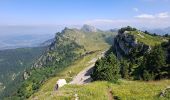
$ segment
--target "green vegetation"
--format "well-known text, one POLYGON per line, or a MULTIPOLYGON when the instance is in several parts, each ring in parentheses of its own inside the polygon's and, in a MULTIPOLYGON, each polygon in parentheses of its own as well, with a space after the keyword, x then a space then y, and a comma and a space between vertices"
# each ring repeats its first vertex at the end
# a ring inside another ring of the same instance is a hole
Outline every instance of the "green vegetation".
POLYGON ((164 42, 161 44, 166 53, 166 62, 168 65, 169 67, 170 65, 170 38, 168 42, 164 42))
POLYGON ((131 71, 130 64, 126 61, 128 60, 121 60, 120 63, 120 73, 122 78, 125 79, 130 79, 131 74, 130 71, 131 71))
POLYGON ((79 46, 71 43, 70 45, 65 45, 60 47, 60 49, 56 52, 60 52, 58 53, 62 55, 58 56, 61 57, 62 61, 63 62, 52 62, 48 61, 47 65, 51 65, 48 67, 34 68, 27 72, 31 73, 30 74, 30 77, 22 83, 22 84, 19 88, 17 92, 14 92, 14 94, 11 98, 11 99, 14 98, 23 100, 24 99, 28 98, 35 92, 39 89, 39 88, 48 78, 53 76, 61 70, 62 70, 73 62, 78 56, 74 53, 72 52, 76 49, 80 47, 79 46), (72 45, 74 46, 69 46, 72 45))
POLYGON ((18 86, 19 88, 9 94, 5 94, 7 100, 8 99, 20 99, 20 100, 29 98, 31 95, 38 91, 43 84, 50 78, 55 76, 59 73, 63 71, 76 60, 80 59, 89 54, 92 54, 99 51, 104 50, 110 46, 108 43, 112 43, 109 37, 114 35, 116 33, 110 32, 91 32, 89 33, 85 32, 85 33, 79 30, 75 29, 71 29, 65 28, 61 33, 57 33, 55 37, 55 41, 51 44, 47 50, 37 61, 33 66, 35 66, 30 69, 26 70, 27 74, 29 77, 28 79, 24 81, 18 86))
POLYGON ((134 36, 135 36, 136 39, 140 42, 146 44, 150 46, 154 46, 159 45, 163 42, 167 41, 167 39, 161 36, 154 36, 147 34, 144 33, 140 31, 129 31, 128 35, 129 34, 130 34, 134 36))
POLYGON ((94 81, 97 80, 104 80, 108 81, 117 82, 120 77, 119 70, 120 72, 119 62, 116 58, 116 57, 112 52, 108 57, 104 58, 101 59, 97 61, 95 65, 94 70, 91 76, 94 81))
POLYGON ((0 74, 0 82, 4 83, 5 85, 9 83, 9 81, 14 79, 21 70, 22 72, 25 68, 30 66, 33 62, 34 61, 38 58, 39 58, 39 57, 45 49, 44 47, 37 47, 35 48, 24 48, 16 49, 6 50, 0 51, 0 71, 1 69, 0 74))
MULTIPOLYGON (((140 80, 141 79, 147 81, 152 80, 156 80, 165 79, 169 78, 169 73, 170 75, 168 63, 166 63, 166 59, 165 50, 164 51, 160 43, 164 43, 160 41, 155 40, 156 38, 155 36, 151 36, 147 37, 146 36, 144 37, 148 39, 142 39, 144 42, 140 41, 141 42, 135 42, 133 41, 137 41, 142 38, 134 37, 134 34, 130 34, 138 32, 138 30, 134 28, 132 28, 128 26, 119 30, 119 33, 115 40, 117 39, 116 43, 117 42, 121 42, 115 44, 122 49, 122 50, 127 53, 122 54, 125 56, 117 59, 121 60, 119 62, 116 58, 112 53, 113 52, 120 52, 116 54, 118 54, 122 52, 112 50, 114 46, 110 49, 106 57, 100 60, 98 60, 94 68, 93 75, 92 73, 92 78, 95 80, 102 80, 109 81, 118 80, 118 79, 117 75, 120 73, 122 77, 122 78, 127 79, 132 79, 130 80, 136 79, 140 80), (146 46, 145 40, 148 40, 152 41, 152 44, 149 45, 148 43, 146 46), (158 43, 156 42, 160 42, 159 45, 155 45, 158 43), (130 50, 128 46, 132 46, 130 50), (124 47, 123 43, 126 45, 124 47), (141 44, 145 44, 145 45, 141 45, 141 44), (127 44, 127 47, 125 47, 126 46, 127 44), (150 47, 151 49, 148 48, 150 47), (129 49, 129 52, 126 51, 128 51, 129 49), (110 51, 110 55, 109 53, 110 51)), ((141 35, 140 33, 139 37, 141 35)), ((116 48, 115 46, 114 50, 116 48)))
POLYGON ((54 77, 47 80, 41 87, 38 92, 34 93, 29 99, 31 100, 34 99, 38 99, 43 100, 41 99, 58 100, 66 100, 75 99, 75 94, 77 94, 80 100, 96 100, 100 99, 104 100, 108 100, 108 91, 110 91, 111 90, 113 94, 113 98, 115 97, 119 97, 119 98, 124 100, 125 99, 129 100, 136 99, 141 100, 145 99, 154 100, 156 99, 169 100, 163 97, 159 99, 159 95, 162 89, 166 88, 170 83, 170 81, 169 80, 165 80, 152 82, 130 81, 124 80, 119 80, 118 84, 114 84, 109 82, 102 81, 98 82, 93 82, 89 84, 85 85, 71 85, 69 84, 59 89, 59 91, 54 91, 54 87, 58 79, 62 79, 63 78, 67 80, 68 83, 77 73, 78 73, 86 67, 88 66, 88 62, 95 57, 96 57, 97 53, 91 55, 89 55, 82 58, 76 61, 71 65, 60 72, 54 77), (71 71, 71 75, 70 73, 71 71))
MULTIPOLYGON (((71 29, 65 28, 61 33, 57 33, 54 41, 47 50, 45 54, 41 56, 35 64, 33 68, 26 71, 29 76, 29 78, 22 83, 17 90, 18 91, 12 93, 8 99, 19 100, 27 99, 54 100, 70 100, 75 99, 75 94, 82 100, 106 100, 110 99, 125 100, 147 100, 145 99, 154 100, 169 100, 169 92, 162 97, 160 95, 163 89, 165 89, 170 83, 168 79, 170 74, 169 71, 169 46, 170 42, 166 42, 168 38, 147 34, 136 29, 128 26, 119 30, 119 33, 126 33, 127 37, 128 38, 124 39, 120 36, 117 42, 122 42, 116 44, 119 45, 124 43, 126 47, 120 46, 123 51, 119 52, 120 56, 122 52, 126 52, 120 58, 115 53, 116 51, 113 45, 107 53, 105 57, 97 61, 94 67, 93 73, 91 75, 95 82, 90 83, 85 85, 74 85, 68 84, 58 90, 60 91, 54 91, 54 88, 58 79, 66 79, 67 82, 70 82, 73 78, 76 75, 82 70, 91 64, 89 62, 103 51, 111 46, 107 43, 112 43, 113 41, 111 37, 115 34, 111 32, 104 32, 100 31, 94 32, 84 32, 80 30, 75 29, 71 29), (137 42, 134 42, 136 38, 137 42), (160 37, 160 40, 157 39, 160 37), (131 43, 130 45, 127 43, 131 43)), ((115 48, 119 50, 120 48, 115 48)))
POLYGON ((139 67, 138 72, 136 73, 140 74, 140 77, 143 78, 143 79, 148 81, 149 80, 155 80, 159 79, 159 80, 163 78, 167 77, 168 73, 168 71, 166 67, 167 67, 166 64, 165 52, 163 50, 161 46, 155 46, 150 52, 144 55, 143 60, 140 66, 139 67))
MULTIPOLYGON (((51 78, 44 83, 37 92, 32 95, 29 99, 43 99, 66 100, 75 99, 75 95, 78 95, 79 99, 84 100, 107 100, 111 98, 113 99, 128 100, 138 99, 139 100, 143 100, 147 99, 152 100, 168 100, 168 95, 163 97, 160 97, 160 93, 170 84, 170 80, 164 80, 161 78, 166 78, 168 77, 164 77, 168 67, 167 59, 168 57, 165 58, 164 53, 168 49, 164 49, 167 48, 167 44, 164 44, 164 47, 159 45, 160 46, 154 46, 158 43, 154 42, 152 46, 152 48, 148 53, 146 52, 141 53, 137 51, 144 46, 142 46, 139 48, 134 49, 128 56, 124 56, 123 58, 119 59, 117 59, 115 55, 111 52, 113 52, 113 47, 110 48, 105 57, 97 61, 94 68, 94 72, 92 74, 92 78, 95 80, 99 80, 101 81, 97 81, 84 85, 73 85, 69 84, 59 89, 59 91, 54 91, 54 87, 56 83, 56 80, 63 78, 64 78, 69 82, 72 78, 75 75, 80 71, 87 66, 87 61, 88 63, 91 59, 95 57, 94 53, 87 56, 82 56, 85 58, 81 58, 77 60, 71 65, 63 70, 57 73, 55 77, 51 78), (157 81, 135 81, 137 79, 146 80, 150 80, 161 79, 163 80, 157 81), (152 72, 154 78, 148 78, 148 76, 152 76, 152 72), (143 71, 142 75, 139 71, 143 71), (151 67, 150 64, 154 64, 151 67), (149 69, 153 67, 153 70, 149 69), (146 60, 148 62, 145 62, 145 58, 146 60), (143 66, 143 69, 140 67, 143 66), (153 60, 149 60, 149 58, 151 59, 153 60), (85 60, 82 59, 87 59, 85 60), (107 80, 105 81, 102 80, 107 80)), ((130 31, 138 31, 135 29, 131 30, 130 28, 130 31)), ((140 43, 146 44, 144 43, 140 41, 140 43)), ((163 42, 161 42, 157 44, 161 44, 163 42)))
POLYGON ((16 49, 4 50, 0 51, 0 56, 1 54, 0 59, 0 83, 2 83, 4 88, 5 85, 6 89, 4 90, 15 91, 16 86, 13 84, 18 83, 19 85, 19 81, 24 79, 23 78, 21 75, 25 69, 30 67, 34 62, 35 60, 39 58, 41 54, 45 51, 45 47, 36 47, 32 48, 22 48, 16 49), (20 77, 20 79, 17 78, 20 77), (14 82, 16 83, 13 83, 14 82))
POLYGON ((77 94, 80 100, 108 100, 109 98, 109 92, 107 91, 111 91, 112 95, 112 98, 119 98, 122 100, 131 100, 135 99, 142 100, 168 100, 168 98, 164 97, 159 97, 159 95, 162 89, 164 89, 168 86, 170 82, 169 80, 165 80, 153 82, 149 82, 133 81, 120 80, 119 84, 114 84, 109 82, 101 81, 92 82, 92 83, 85 85, 67 85, 59 89, 61 90, 57 91, 53 91, 53 87, 50 86, 50 85, 54 86, 54 85, 56 81, 55 79, 53 83, 49 82, 47 83, 49 84, 44 84, 43 89, 44 87, 44 91, 40 91, 38 92, 30 98, 30 100, 35 99, 37 99, 35 98, 42 100, 40 99, 59 100, 68 100, 75 99, 75 94, 77 94))
POLYGON ((38 91, 38 92, 32 95, 30 99, 35 98, 43 99, 48 98, 52 91, 53 92, 54 92, 54 88, 57 80, 60 79, 66 79, 67 81, 68 82, 72 80, 72 78, 82 70, 88 66, 92 64, 87 62, 89 62, 98 55, 101 53, 99 52, 95 52, 97 53, 90 54, 83 57, 77 60, 63 70, 59 72, 54 76, 56 77, 49 78, 41 87, 38 91), (43 96, 42 94, 43 92, 43 96))

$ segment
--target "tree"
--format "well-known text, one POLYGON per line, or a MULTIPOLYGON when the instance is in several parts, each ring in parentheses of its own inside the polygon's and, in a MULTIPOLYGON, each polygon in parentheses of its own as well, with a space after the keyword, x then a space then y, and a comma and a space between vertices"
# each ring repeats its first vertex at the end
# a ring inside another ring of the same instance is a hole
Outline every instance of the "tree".
POLYGON ((92 79, 95 80, 102 80, 116 82, 120 77, 120 73, 119 75, 120 70, 119 65, 119 61, 118 61, 113 53, 111 53, 108 57, 104 58, 101 59, 96 62, 93 72, 91 75, 92 79))
POLYGON ((165 53, 160 45, 156 46, 150 51, 151 52, 144 55, 144 56, 142 65, 139 67, 143 67, 139 69, 142 69, 142 76, 144 80, 150 80, 157 79, 155 80, 160 79, 161 79, 164 73, 165 75, 166 71, 165 69, 164 71, 164 69, 166 62, 165 53))
POLYGON ((168 33, 163 36, 165 37, 169 37, 169 34, 168 33))
POLYGON ((125 60, 121 60, 120 65, 121 70, 120 71, 122 78, 127 79, 131 78, 130 77, 129 71, 130 67, 129 69, 129 63, 125 60))
POLYGON ((124 27, 118 30, 118 33, 124 33, 126 31, 136 31, 138 29, 134 28, 130 27, 132 26, 126 26, 128 27, 124 27))

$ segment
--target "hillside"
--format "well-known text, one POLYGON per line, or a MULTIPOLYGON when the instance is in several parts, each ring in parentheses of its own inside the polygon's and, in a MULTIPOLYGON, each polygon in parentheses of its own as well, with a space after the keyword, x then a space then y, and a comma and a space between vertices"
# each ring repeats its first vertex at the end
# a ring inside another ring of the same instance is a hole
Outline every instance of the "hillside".
MULTIPOLYGON (((94 58, 101 53, 98 53, 94 54, 86 56, 83 58, 76 61, 70 66, 63 71, 59 73, 53 78, 51 78, 47 81, 44 84, 39 90, 39 91, 32 95, 29 99, 30 100, 36 99, 39 100, 43 99, 56 100, 68 100, 75 99, 75 94, 77 94, 80 100, 111 100, 110 97, 110 92, 113 97, 111 97, 111 98, 118 97, 121 99, 131 100, 134 99, 143 100, 145 99, 154 100, 158 98, 158 96, 162 90, 166 88, 170 83, 170 81, 169 80, 165 80, 153 82, 130 81, 126 80, 121 80, 120 79, 119 84, 115 84, 105 81, 100 81, 94 82, 84 85, 79 85, 69 84, 63 87, 58 91, 54 91, 54 87, 58 79, 62 79, 63 78, 67 80, 67 82, 70 82, 71 79, 82 70, 88 66, 93 58, 94 58), (69 74, 69 72, 72 72, 72 74, 69 74)), ((162 100, 167 100, 164 98, 162 98, 162 100)))
MULTIPOLYGON (((45 52, 33 65, 31 69, 26 70, 24 75, 27 77, 25 81, 21 83, 23 84, 16 90, 16 92, 11 93, 10 98, 8 99, 14 98, 21 99, 25 99, 31 96, 34 92, 38 91, 41 86, 50 78, 55 76, 62 71, 71 65, 73 62, 83 58, 88 55, 90 55, 108 49, 113 41, 113 37, 117 34, 113 32, 97 31, 84 31, 88 28, 87 26, 85 30, 82 29, 85 27, 82 27, 81 30, 77 29, 72 29, 66 28, 60 32, 56 33, 54 40, 49 46, 45 52)), ((87 29, 90 30, 92 29, 87 29)))
POLYGON ((113 32, 105 32, 99 31, 95 32, 91 31, 87 32, 85 31, 86 28, 87 30, 87 24, 85 30, 84 28, 84 25, 81 30, 76 29, 72 29, 66 28, 60 33, 56 33, 55 40, 50 46, 48 49, 47 53, 41 57, 37 63, 35 63, 35 67, 47 66, 49 64, 46 64, 46 63, 48 59, 48 63, 54 62, 55 61, 51 59, 55 59, 57 63, 58 62, 63 59, 65 59, 64 56, 66 57, 64 53, 67 53, 67 51, 65 51, 57 49, 58 48, 65 48, 69 50, 70 49, 71 54, 76 55, 75 58, 83 55, 90 52, 94 51, 101 50, 108 47, 108 43, 110 43, 113 41, 109 38, 114 35, 116 34, 113 32))
MULTIPOLYGON (((168 100, 168 98, 163 97, 159 97, 160 93, 169 86, 170 82, 168 79, 165 79, 157 81, 151 81, 147 82, 142 80, 136 79, 135 73, 134 73, 137 67, 140 67, 139 63, 142 63, 143 58, 144 54, 153 50, 154 45, 160 44, 164 42, 167 39, 163 37, 158 38, 160 37, 156 36, 151 36, 140 31, 135 29, 129 29, 131 30, 125 29, 127 31, 120 32, 122 30, 119 30, 119 33, 115 38, 113 46, 110 49, 107 53, 105 57, 100 60, 98 60, 94 67, 94 70, 96 70, 96 67, 99 67, 96 72, 101 72, 100 76, 97 77, 102 78, 98 80, 98 81, 87 84, 84 83, 80 85, 72 84, 72 80, 78 76, 75 75, 78 75, 88 68, 90 62, 96 58, 96 54, 100 55, 102 51, 97 51, 100 53, 89 54, 90 55, 84 56, 84 57, 77 60, 67 68, 55 75, 55 77, 49 79, 40 87, 39 91, 35 93, 29 98, 30 100, 35 99, 64 100, 71 100, 77 98, 81 99, 82 100, 108 100, 117 99, 115 100, 123 99, 130 100, 134 99, 143 100, 156 100, 154 99, 168 100), (109 68, 113 68, 106 65, 112 62, 115 63, 113 58, 110 58, 113 56, 110 56, 110 52, 117 53, 122 56, 120 57, 122 58, 116 57, 123 60, 119 60, 120 63, 118 64, 120 69, 121 79, 120 76, 118 80, 116 83, 113 81, 106 81, 102 80, 103 75, 107 76, 105 77, 111 77, 108 75, 110 75, 107 71, 111 72, 109 68), (62 79, 63 78, 67 80, 67 82, 71 82, 71 84, 69 84, 61 88, 57 91, 54 91, 54 87, 58 79, 62 79), (115 47, 120 49, 116 51, 115 52, 115 47), (125 67, 124 70, 121 70, 121 67, 125 67), (107 62, 108 58, 112 60, 107 62), (137 48, 137 50, 133 51, 134 48, 137 48), (134 54, 133 56, 128 55, 130 54, 134 54), (121 71, 124 71, 122 76, 121 71), (101 63, 104 66, 100 66, 101 63), (135 55, 137 54, 135 53, 139 54, 141 55, 135 55), (127 62, 126 64, 126 60, 127 58, 127 62), (146 42, 151 41, 148 43, 146 42), (116 40, 117 43, 115 43, 116 40), (146 39, 141 39, 144 38, 146 39), (131 59, 132 56, 132 60, 131 59)), ((167 68, 166 71, 168 71, 167 68)))
MULTIPOLYGON (((32 48, 20 48, 16 49, 2 50, 0 52, 0 71, 1 69, 0 76, 0 89, 4 89, 9 87, 9 85, 13 83, 15 81, 17 81, 16 78, 21 76, 24 71, 26 68, 30 68, 31 66, 31 64, 33 64, 35 60, 39 58, 43 53, 44 52, 46 47, 36 47, 32 48)), ((19 80, 23 80, 23 78, 21 77, 22 79, 19 80)))

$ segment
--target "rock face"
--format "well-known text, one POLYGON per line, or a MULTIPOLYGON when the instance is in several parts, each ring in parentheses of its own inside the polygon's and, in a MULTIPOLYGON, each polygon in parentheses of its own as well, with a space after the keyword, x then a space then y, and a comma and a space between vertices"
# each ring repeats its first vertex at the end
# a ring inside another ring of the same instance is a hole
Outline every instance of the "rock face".
POLYGON ((82 31, 87 32, 97 32, 97 29, 94 27, 86 24, 82 26, 84 27, 81 28, 82 31))
POLYGON ((139 42, 138 41, 135 37, 134 35, 130 34, 129 35, 129 31, 120 32, 119 30, 118 34, 114 39, 114 43, 113 47, 114 51, 115 52, 117 57, 120 58, 127 56, 130 56, 128 55, 132 54, 132 52, 134 53, 141 54, 139 55, 143 54, 149 50, 151 48, 147 45, 139 42))

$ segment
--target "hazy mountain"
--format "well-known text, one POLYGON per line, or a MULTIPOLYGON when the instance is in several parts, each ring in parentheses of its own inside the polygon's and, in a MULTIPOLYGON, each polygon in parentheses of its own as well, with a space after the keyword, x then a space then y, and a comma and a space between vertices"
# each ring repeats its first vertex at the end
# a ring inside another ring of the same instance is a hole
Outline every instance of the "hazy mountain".
POLYGON ((97 32, 97 29, 94 27, 86 24, 84 25, 83 26, 81 29, 83 32, 97 32))
POLYGON ((5 49, 13 49, 17 48, 30 47, 34 47, 38 46, 45 41, 52 38, 54 36, 51 34, 34 34, 36 35, 32 34, 27 34, 23 35, 17 34, 16 35, 12 35, 0 36, 0 50, 5 49))
POLYGON ((54 37, 55 33, 54 35, 55 32, 60 30, 57 25, 57 27, 41 26, 0 26, 0 50, 5 49, 11 49, 25 47, 34 47, 39 45, 45 41, 50 39, 54 37))
POLYGON ((166 34, 170 34, 170 27, 165 27, 167 28, 158 28, 154 29, 142 28, 141 30, 145 31, 146 30, 149 32, 158 34, 162 35, 166 34))

